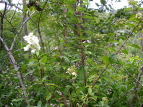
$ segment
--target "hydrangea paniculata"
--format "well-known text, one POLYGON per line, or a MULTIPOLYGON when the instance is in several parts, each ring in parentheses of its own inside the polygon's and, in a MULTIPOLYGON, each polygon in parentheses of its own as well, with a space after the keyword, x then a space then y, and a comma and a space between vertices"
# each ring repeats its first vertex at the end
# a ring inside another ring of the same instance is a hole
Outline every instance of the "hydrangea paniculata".
POLYGON ((24 39, 28 44, 28 45, 24 47, 24 51, 29 51, 27 50, 31 49, 31 52, 34 53, 35 53, 35 52, 40 50, 39 40, 38 37, 34 36, 33 33, 30 33, 27 37, 27 35, 23 37, 24 39))
POLYGON ((68 67, 66 74, 67 73, 71 75, 76 76, 77 74, 76 69, 75 71, 76 68, 74 64, 73 67, 72 65, 69 69, 68 67))

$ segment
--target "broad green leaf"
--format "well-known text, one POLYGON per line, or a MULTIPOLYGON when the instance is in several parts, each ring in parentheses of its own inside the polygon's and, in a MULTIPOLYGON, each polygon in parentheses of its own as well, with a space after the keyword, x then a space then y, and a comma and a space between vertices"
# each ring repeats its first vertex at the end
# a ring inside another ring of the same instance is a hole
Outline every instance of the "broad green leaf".
POLYGON ((40 58, 40 63, 41 63, 45 64, 47 61, 47 56, 44 56, 41 60, 40 58))
POLYGON ((42 101, 38 101, 37 106, 38 107, 42 107, 42 101))
POLYGON ((92 88, 90 86, 88 89, 88 94, 92 96, 95 94, 92 92, 92 88))
POLYGON ((114 63, 117 62, 117 58, 116 60, 117 56, 116 54, 111 54, 109 57, 109 59, 110 63, 114 63))
POLYGON ((39 56, 39 51, 36 51, 36 55, 39 56))
POLYGON ((125 11, 132 11, 134 9, 130 7, 131 8, 124 8, 125 11))
POLYGON ((128 54, 128 51, 126 50, 121 50, 122 53, 127 54, 128 54))
POLYGON ((134 28, 135 26, 135 24, 127 23, 123 24, 131 27, 134 28))
POLYGON ((129 45, 129 46, 139 49, 141 49, 139 45, 135 44, 131 44, 133 45, 129 45))
POLYGON ((102 59, 105 64, 107 64, 111 61, 109 61, 109 57, 107 56, 103 56, 102 59))
POLYGON ((82 65, 79 70, 79 79, 82 80, 84 79, 85 71, 84 67, 82 65))
POLYGON ((49 100, 51 97, 51 93, 49 92, 45 93, 48 94, 46 96, 46 100, 49 100))

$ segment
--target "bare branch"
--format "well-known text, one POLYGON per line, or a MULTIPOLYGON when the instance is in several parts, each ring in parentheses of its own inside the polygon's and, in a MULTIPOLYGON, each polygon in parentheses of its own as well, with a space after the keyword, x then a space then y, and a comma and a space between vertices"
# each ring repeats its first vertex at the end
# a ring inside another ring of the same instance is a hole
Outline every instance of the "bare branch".
POLYGON ((7 51, 7 55, 8 54, 14 68, 17 72, 17 76, 19 80, 22 87, 23 93, 24 94, 27 105, 30 106, 30 104, 27 92, 26 93, 26 88, 23 80, 22 77, 21 73, 18 71, 18 67, 19 68, 15 59, 11 51, 8 47, 4 40, 0 37, 0 39, 2 42, 6 51, 7 51))
POLYGON ((5 1, 0 1, 0 3, 8 3, 6 4, 12 7, 14 6, 16 8, 22 11, 23 10, 14 4, 10 4, 5 1))
POLYGON ((29 21, 30 18, 36 11, 35 11, 30 15, 29 19, 28 17, 22 24, 19 31, 16 35, 14 39, 10 48, 10 50, 12 50, 14 46, 16 39, 16 38, 20 33, 25 24, 29 21))
MULTIPOLYGON (((38 31, 41 43, 43 51, 44 52, 45 52, 43 39, 42 38, 40 26, 41 19, 43 11, 42 11, 41 10, 40 14, 37 27, 38 27, 38 31)), ((46 6, 48 0, 46 0, 46 1, 42 9, 43 10, 44 10, 44 9, 46 6)))
POLYGON ((140 79, 143 72, 143 65, 140 69, 140 70, 138 74, 138 78, 137 76, 136 82, 134 88, 134 93, 133 91, 134 95, 134 96, 131 102, 130 107, 134 107, 134 105, 137 99, 137 93, 140 79))
MULTIPOLYGON (((1 19, 0 32, 0 37, 3 38, 3 29, 4 19, 7 9, 7 2, 4 2, 5 4, 4 12, 2 13, 1 14, 1 19)), ((2 43, 0 43, 0 46, 2 46, 2 43)))

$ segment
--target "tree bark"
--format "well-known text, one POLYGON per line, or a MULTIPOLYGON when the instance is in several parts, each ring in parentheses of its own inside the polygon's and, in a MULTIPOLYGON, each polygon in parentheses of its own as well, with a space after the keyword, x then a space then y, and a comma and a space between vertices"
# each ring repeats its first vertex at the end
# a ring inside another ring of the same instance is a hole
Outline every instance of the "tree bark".
MULTIPOLYGON (((25 22, 27 14, 26 15, 26 11, 24 11, 26 4, 26 0, 22 0, 23 4, 23 22, 25 22)), ((24 31, 24 35, 28 35, 27 22, 23 27, 24 31)))
POLYGON ((137 91, 138 93, 138 88, 140 79, 143 72, 143 65, 140 69, 139 73, 138 74, 136 82, 134 87, 133 94, 134 94, 131 102, 130 107, 134 107, 136 102, 138 98, 137 91))
POLYGON ((19 70, 18 72, 18 68, 19 68, 15 59, 11 51, 8 47, 3 39, 3 38, 0 37, 0 39, 4 46, 5 50, 6 50, 9 57, 15 70, 17 71, 17 76, 19 80, 22 87, 23 93, 24 94, 27 105, 30 106, 29 98, 28 97, 28 93, 26 92, 26 88, 24 82, 22 78, 22 76, 20 72, 19 70))

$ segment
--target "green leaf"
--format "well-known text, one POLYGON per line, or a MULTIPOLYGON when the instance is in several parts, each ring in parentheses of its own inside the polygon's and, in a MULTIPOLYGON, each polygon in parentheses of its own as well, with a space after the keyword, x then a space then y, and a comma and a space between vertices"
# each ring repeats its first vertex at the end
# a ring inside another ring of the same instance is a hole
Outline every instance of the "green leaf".
POLYGON ((45 84, 48 85, 58 87, 60 86, 53 84, 45 84))
POLYGON ((126 50, 121 50, 122 53, 127 54, 128 54, 128 51, 126 50))
POLYGON ((88 89, 88 94, 92 96, 95 94, 93 93, 92 92, 92 88, 90 86, 88 89))
POLYGON ((51 98, 51 94, 48 90, 46 93, 47 94, 46 99, 47 100, 49 100, 51 98))
POLYGON ((29 70, 25 75, 26 77, 28 74, 32 74, 35 70, 34 68, 33 70, 29 70))
POLYGON ((100 3, 104 5, 106 4, 106 0, 100 0, 100 3))
POLYGON ((69 65, 70 61, 69 58, 65 56, 61 56, 61 57, 67 65, 68 63, 69 65))
POLYGON ((90 51, 85 51, 85 53, 91 55, 93 53, 90 51))
POLYGON ((44 56, 41 60, 40 58, 40 63, 45 64, 47 61, 47 56, 44 56))
POLYGON ((88 98, 95 100, 93 101, 97 101, 97 96, 92 96, 94 97, 90 97, 88 98))
POLYGON ((139 49, 141 49, 139 45, 133 44, 129 46, 139 49))
POLYGON ((117 56, 116 54, 111 54, 109 57, 109 59, 110 63, 114 63, 117 62, 117 58, 116 60, 117 56))
POLYGON ((81 66, 79 70, 79 79, 82 80, 84 79, 85 70, 83 66, 81 66))
MULTIPOLYGON (((99 7, 100 5, 98 3, 94 3, 97 4, 95 5, 99 7)), ((93 1, 94 0, 92 0, 92 1, 93 1)))
POLYGON ((13 99, 12 102, 16 102, 24 100, 22 99, 24 98, 20 98, 18 99, 13 99))
POLYGON ((103 56, 102 59, 105 64, 107 64, 111 61, 109 61, 109 57, 107 56, 103 56))
POLYGON ((40 101, 37 103, 37 107, 41 107, 42 105, 42 101, 40 101))
POLYGON ((131 27, 134 28, 135 26, 135 24, 127 23, 123 24, 131 27))

